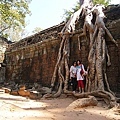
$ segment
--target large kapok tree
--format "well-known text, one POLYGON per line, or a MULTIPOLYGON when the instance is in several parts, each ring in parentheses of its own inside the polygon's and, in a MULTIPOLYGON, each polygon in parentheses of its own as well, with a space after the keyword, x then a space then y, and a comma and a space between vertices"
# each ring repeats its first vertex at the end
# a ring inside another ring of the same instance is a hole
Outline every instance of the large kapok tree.
POLYGON ((108 53, 106 42, 106 37, 104 36, 108 35, 108 36, 113 43, 117 48, 117 44, 116 42, 109 31, 106 27, 104 21, 105 16, 103 12, 104 6, 99 4, 98 4, 94 6, 92 0, 79 0, 80 4, 80 9, 72 15, 59 34, 61 37, 61 41, 56 64, 54 69, 53 76, 51 82, 51 87, 56 90, 56 94, 52 94, 49 96, 56 97, 60 96, 62 92, 67 93, 71 93, 75 96, 80 97, 87 97, 90 95, 92 95, 96 97, 102 97, 111 107, 115 105, 116 105, 116 98, 114 94, 110 89, 109 84, 107 80, 107 73, 106 75, 107 64, 109 67, 110 63, 110 57, 108 53), (84 23, 82 33, 80 31, 79 38, 85 36, 89 41, 89 46, 88 65, 88 69, 87 67, 88 74, 86 78, 86 89, 85 93, 80 94, 78 93, 74 94, 68 90, 69 70, 69 65, 68 67, 69 62, 70 52, 70 39, 74 34, 76 22, 78 21, 80 16, 84 16, 84 23), (104 82, 102 81, 105 81, 107 85, 107 91, 105 91, 104 82), (92 21, 93 17, 94 14, 95 16, 94 24, 92 21), (89 35, 86 35, 87 31, 89 35))

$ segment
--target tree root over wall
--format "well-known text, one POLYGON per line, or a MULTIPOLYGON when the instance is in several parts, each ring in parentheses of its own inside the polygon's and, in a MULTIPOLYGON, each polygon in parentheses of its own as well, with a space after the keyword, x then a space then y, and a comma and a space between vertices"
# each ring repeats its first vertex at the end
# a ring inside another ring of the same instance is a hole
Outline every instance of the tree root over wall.
POLYGON ((102 5, 98 5, 98 4, 94 6, 93 5, 91 0, 82 0, 83 2, 80 0, 81 6, 79 10, 73 14, 62 30, 59 34, 61 37, 61 42, 60 46, 57 60, 53 74, 52 80, 51 81, 51 85, 52 89, 56 90, 56 93, 54 94, 45 95, 44 97, 59 97, 61 94, 63 92, 67 94, 73 94, 75 97, 80 98, 86 98, 90 95, 91 96, 99 97, 103 98, 106 103, 111 107, 117 105, 117 99, 114 94, 110 89, 109 84, 107 80, 107 73, 106 75, 107 64, 109 67, 110 63, 110 57, 108 53, 105 37, 105 35, 109 35, 108 36, 113 43, 117 46, 118 46, 116 42, 113 38, 109 31, 106 27, 103 20, 105 16, 103 12, 104 6, 102 5), (70 45, 70 41, 69 43, 70 38, 74 33, 75 29, 75 25, 79 18, 81 14, 85 16, 85 18, 83 28, 83 33, 79 35, 79 39, 82 36, 88 37, 86 35, 87 31, 89 34, 89 38, 87 38, 89 41, 89 46, 88 65, 88 72, 86 84, 86 92, 81 94, 75 93, 77 94, 74 94, 70 91, 67 90, 68 86, 69 74, 69 68, 68 63, 69 65, 70 45), (108 92, 106 91, 105 90, 103 81, 107 82, 106 83, 108 92), (92 22, 93 16, 94 13, 96 17, 95 23, 92 22))

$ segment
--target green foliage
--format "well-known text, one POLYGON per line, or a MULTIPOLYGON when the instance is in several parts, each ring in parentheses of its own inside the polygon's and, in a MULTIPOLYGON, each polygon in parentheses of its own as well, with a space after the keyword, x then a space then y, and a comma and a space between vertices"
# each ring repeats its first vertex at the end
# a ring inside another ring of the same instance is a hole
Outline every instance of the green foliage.
POLYGON ((106 6, 110 3, 111 0, 93 0, 93 3, 96 4, 102 4, 106 6))
POLYGON ((79 2, 77 2, 75 6, 70 10, 64 10, 64 13, 63 18, 65 18, 65 21, 69 20, 70 16, 80 8, 79 2))
MULTIPOLYGON (((64 19, 65 17, 65 21, 69 20, 70 16, 80 8, 79 2, 77 2, 75 6, 70 10, 63 10, 65 11, 63 17, 64 19)), ((97 4, 102 4, 106 6, 109 4, 111 0, 93 0, 94 5, 97 4)))
POLYGON ((29 7, 30 6, 28 6, 31 1, 32 0, 0 0, 0 35, 5 36, 3 35, 7 35, 6 30, 11 28, 14 29, 19 26, 20 27, 24 27, 25 25, 25 18, 27 14, 30 14, 29 7))

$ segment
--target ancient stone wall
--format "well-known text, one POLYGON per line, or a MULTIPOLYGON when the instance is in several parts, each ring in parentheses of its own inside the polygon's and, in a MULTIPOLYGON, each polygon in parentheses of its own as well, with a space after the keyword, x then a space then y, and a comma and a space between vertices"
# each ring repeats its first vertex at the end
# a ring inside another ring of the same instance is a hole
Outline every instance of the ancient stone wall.
POLYGON ((5 59, 4 53, 5 53, 7 46, 8 48, 8 43, 7 39, 0 36, 0 83, 3 83, 5 80, 5 64, 4 57, 5 59))
POLYGON ((120 93, 120 5, 115 5, 117 6, 112 5, 114 6, 109 6, 105 12, 107 18, 106 19, 106 25, 109 30, 112 34, 114 38, 118 43, 118 48, 116 48, 114 44, 112 44, 109 40, 109 38, 107 38, 107 42, 108 50, 111 60, 111 66, 107 68, 107 72, 109 83, 111 87, 112 90, 115 91, 119 91, 120 93))
POLYGON ((6 54, 6 64, 7 62, 6 71, 6 79, 7 81, 14 80, 14 81, 19 83, 26 82, 40 82, 40 84, 45 85, 50 85, 50 80, 52 76, 52 72, 53 72, 56 61, 57 56, 58 52, 59 45, 60 43, 59 36, 57 35, 61 30, 64 24, 64 23, 59 24, 61 25, 54 26, 45 30, 41 31, 41 32, 26 38, 18 42, 13 44, 7 49, 6 54))
POLYGON ((9 80, 14 80, 17 82, 34 82, 38 81, 42 84, 44 85, 48 85, 52 76, 52 72, 53 72, 56 61, 58 49, 59 47, 59 43, 60 41, 56 39, 52 39, 54 40, 48 40, 38 43, 29 46, 23 47, 25 48, 20 48, 17 50, 10 52, 6 54, 7 63, 6 72, 6 79, 9 80))
MULTIPOLYGON (((43 85, 45 86, 49 86, 53 73, 54 68, 56 63, 58 52, 60 44, 61 41, 59 35, 58 37, 58 32, 60 32, 64 25, 64 23, 61 24, 56 26, 55 26, 40 32, 34 35, 24 39, 15 44, 11 44, 13 45, 6 51, 6 60, 7 64, 6 69, 6 81, 13 80, 17 82, 38 82, 43 85)), ((113 7, 107 7, 109 8, 105 11, 107 18, 105 22, 107 27, 110 31, 113 36, 118 43, 118 48, 116 48, 114 44, 110 42, 108 37, 106 36, 107 40, 107 44, 109 52, 109 54, 111 58, 111 66, 107 68, 107 73, 109 84, 113 91, 120 92, 120 41, 120 37, 119 33, 120 29, 120 7, 116 6, 111 6, 113 7), (110 17, 112 14, 112 18, 110 17)), ((70 47, 71 51, 70 56, 70 62, 69 66, 71 65, 73 60, 76 60, 81 59, 86 69, 87 67, 87 60, 89 48, 89 41, 83 37, 80 40, 81 47, 79 51, 78 40, 78 33, 76 33, 70 40, 70 47)))
POLYGON ((8 48, 8 43, 7 39, 0 36, 0 67, 3 62, 5 57, 4 54, 6 50, 7 46, 8 48))

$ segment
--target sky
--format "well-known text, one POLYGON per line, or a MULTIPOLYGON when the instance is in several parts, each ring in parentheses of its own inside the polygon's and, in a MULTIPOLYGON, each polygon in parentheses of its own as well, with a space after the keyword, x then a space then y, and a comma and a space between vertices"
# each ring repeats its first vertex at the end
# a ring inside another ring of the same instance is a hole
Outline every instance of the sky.
MULTIPOLYGON (((41 29, 45 29, 51 27, 60 23, 63 21, 63 16, 65 8, 66 10, 70 10, 75 6, 77 1, 80 1, 78 0, 32 0, 32 1, 29 6, 29 8, 32 14, 30 15, 32 16, 27 16, 26 19, 27 25, 25 29, 29 32, 30 35, 31 33, 36 27, 40 27, 41 29)), ((120 4, 119 0, 111 0, 111 4, 120 4)))

